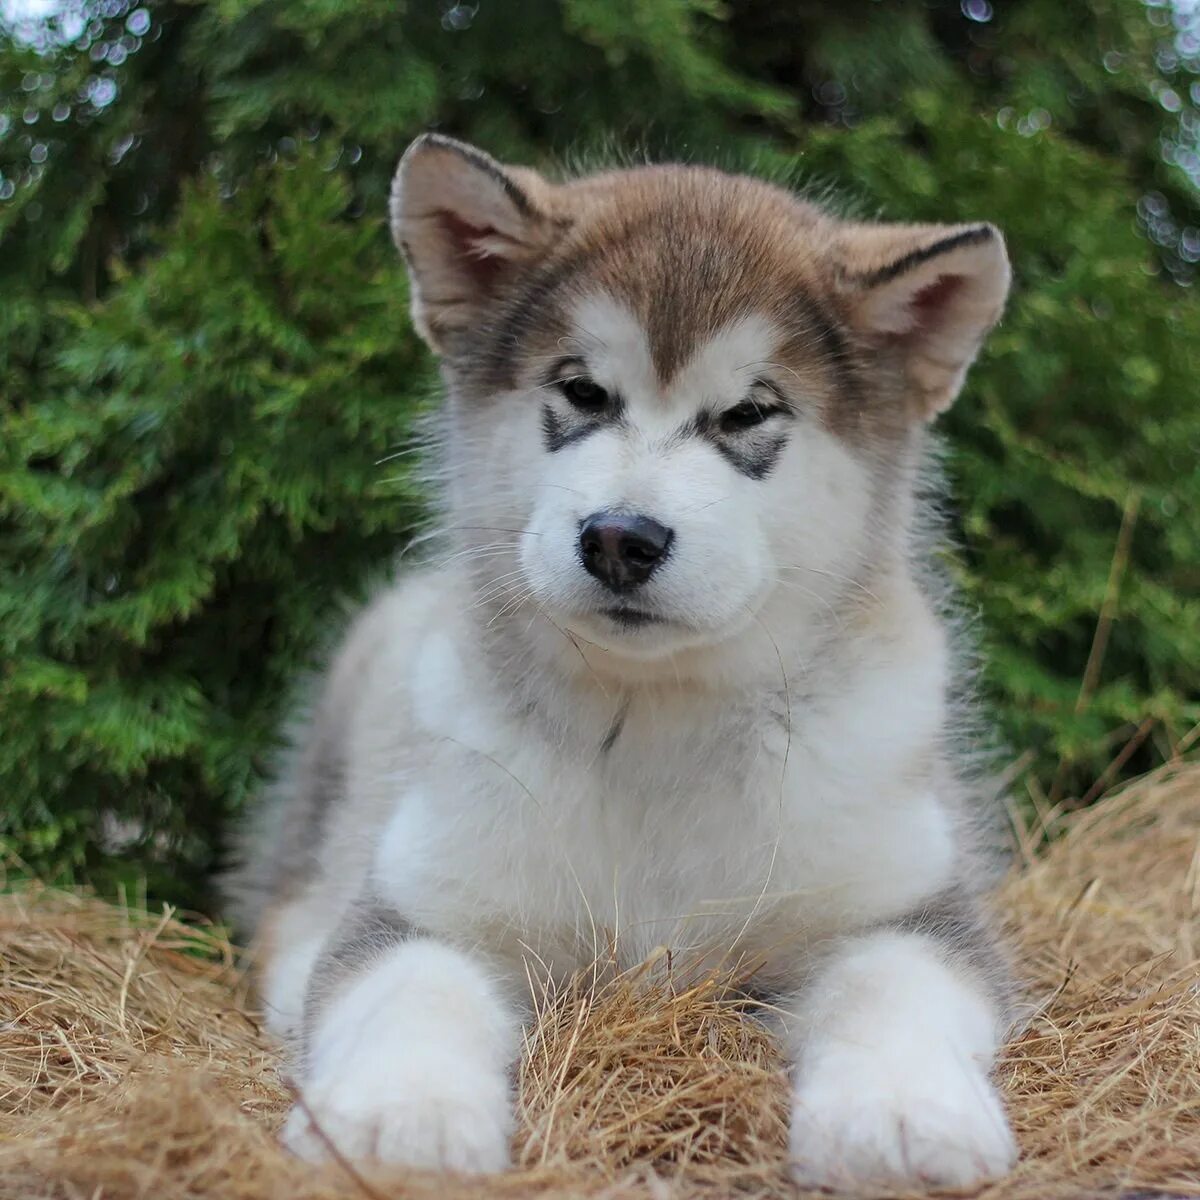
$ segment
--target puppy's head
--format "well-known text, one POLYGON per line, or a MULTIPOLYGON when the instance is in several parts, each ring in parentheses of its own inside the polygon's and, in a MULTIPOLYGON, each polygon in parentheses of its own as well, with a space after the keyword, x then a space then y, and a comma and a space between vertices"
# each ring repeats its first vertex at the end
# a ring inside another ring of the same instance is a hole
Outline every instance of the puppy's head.
POLYGON ((451 396, 443 420, 451 523, 475 556, 477 578, 490 602, 533 611, 619 659, 652 660, 733 637, 771 604, 799 620, 836 608, 838 596, 903 535, 919 432, 956 397, 981 341, 1001 312, 1011 276, 1001 236, 991 225, 917 226, 842 222, 766 183, 709 169, 672 166, 615 171, 557 184, 449 139, 426 135, 404 154, 392 192, 392 229, 411 271, 414 323, 443 361, 451 396))

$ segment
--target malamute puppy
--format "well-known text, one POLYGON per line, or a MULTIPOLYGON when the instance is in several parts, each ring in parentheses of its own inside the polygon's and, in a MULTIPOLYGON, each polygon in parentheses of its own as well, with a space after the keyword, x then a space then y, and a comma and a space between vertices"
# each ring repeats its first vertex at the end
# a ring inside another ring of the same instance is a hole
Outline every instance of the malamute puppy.
POLYGON ((662 945, 701 967, 755 963, 755 985, 778 1008, 794 1072, 791 1153, 798 1179, 826 1186, 970 1184, 1008 1169, 1016 1151, 989 1071, 1005 1019, 1003 973, 978 903, 989 872, 975 792, 959 764, 946 625, 922 581, 918 477, 929 423, 954 400, 982 339, 1000 315, 1011 276, 1001 235, 991 225, 892 225, 841 221, 773 185, 707 168, 668 166, 615 170, 557 184, 442 136, 423 136, 405 153, 394 183, 391 226, 411 272, 414 323, 441 361, 447 396, 435 423, 446 555, 376 597, 338 651, 236 882, 263 949, 262 988, 271 1023, 293 1046, 303 1097, 284 1133, 296 1153, 319 1159, 330 1141, 352 1158, 493 1172, 506 1166, 513 1123, 512 1071, 528 992, 526 962, 561 978, 602 955, 627 966, 662 945))

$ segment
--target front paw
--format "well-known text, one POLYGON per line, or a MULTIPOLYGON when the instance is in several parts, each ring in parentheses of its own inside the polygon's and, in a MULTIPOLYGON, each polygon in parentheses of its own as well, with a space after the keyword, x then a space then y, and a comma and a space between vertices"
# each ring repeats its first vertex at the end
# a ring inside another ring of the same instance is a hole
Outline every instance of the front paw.
POLYGON ((512 1106, 507 1078, 499 1071, 469 1063, 451 1052, 410 1045, 359 1055, 316 1071, 300 1091, 303 1102, 292 1109, 281 1138, 290 1151, 311 1162, 332 1158, 331 1144, 345 1159, 478 1173, 502 1171, 509 1165, 512 1128, 512 1106))
POLYGON ((918 1071, 890 1072, 887 1063, 849 1054, 830 1056, 810 1076, 801 1078, 795 1093, 790 1140, 791 1166, 798 1183, 840 1190, 858 1190, 864 1186, 969 1188, 1009 1171, 1018 1154, 998 1095, 980 1067, 972 1060, 947 1057, 941 1061, 927 1061, 918 1071))

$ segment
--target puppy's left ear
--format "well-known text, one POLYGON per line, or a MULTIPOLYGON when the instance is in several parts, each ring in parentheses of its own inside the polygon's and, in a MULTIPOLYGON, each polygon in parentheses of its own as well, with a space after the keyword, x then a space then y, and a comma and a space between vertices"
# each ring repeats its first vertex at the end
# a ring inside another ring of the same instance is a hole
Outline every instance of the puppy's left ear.
POLYGON ((958 226, 914 225, 844 225, 841 255, 842 282, 849 302, 850 323, 869 344, 898 352, 904 368, 913 417, 928 421, 952 404, 984 339, 1002 313, 1012 275, 1002 235, 993 225, 982 224, 958 226))

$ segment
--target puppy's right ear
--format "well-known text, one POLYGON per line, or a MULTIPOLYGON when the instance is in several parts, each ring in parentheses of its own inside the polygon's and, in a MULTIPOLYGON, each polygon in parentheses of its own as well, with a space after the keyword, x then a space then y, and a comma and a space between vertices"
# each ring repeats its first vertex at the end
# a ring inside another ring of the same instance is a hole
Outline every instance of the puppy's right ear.
POLYGON ((519 270, 538 257, 547 246, 557 226, 544 207, 551 186, 531 170, 506 167, 474 147, 440 135, 426 134, 414 141, 402 158, 392 185, 390 211, 392 236, 408 263, 412 287, 412 317, 417 330, 435 352, 452 351, 456 336, 480 324, 487 306, 519 270))

